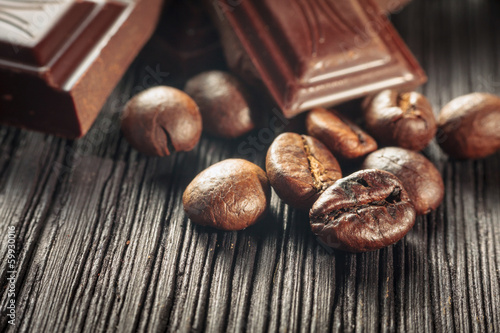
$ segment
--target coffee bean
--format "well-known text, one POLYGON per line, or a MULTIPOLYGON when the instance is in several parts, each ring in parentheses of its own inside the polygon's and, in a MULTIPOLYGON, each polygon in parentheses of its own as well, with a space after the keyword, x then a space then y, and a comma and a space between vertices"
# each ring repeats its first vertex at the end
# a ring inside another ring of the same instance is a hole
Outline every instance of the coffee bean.
POLYGON ((441 204, 444 196, 444 184, 440 173, 433 164, 429 160, 419 153, 401 148, 393 147, 387 147, 374 152, 368 155, 363 164, 363 169, 377 169, 387 171, 393 174, 400 179, 407 192, 410 197, 418 215, 426 214, 435 209, 441 204))
POLYGON ((464 159, 474 159, 483 158, 492 154, 500 149, 500 97, 485 93, 474 93, 456 98, 443 107, 438 118, 438 122, 439 130, 437 138, 438 142, 443 150, 449 155, 455 158, 464 159))
POLYGON ((392 90, 385 90, 373 97, 364 110, 365 123, 368 132, 380 143, 391 146, 397 146, 417 151, 424 149, 434 137, 437 129, 436 122, 431 104, 424 96, 416 92, 399 93, 392 90))
POLYGON ((194 148, 200 139, 202 128, 201 116, 195 102, 185 93, 172 87, 158 86, 144 91, 133 97, 127 104, 124 109, 121 126, 125 137, 133 147, 144 154, 158 156, 165 156, 174 151, 188 151, 194 148))
POLYGON ((330 186, 342 176, 339 164, 335 158, 327 148, 319 141, 309 136, 292 133, 283 133, 274 140, 267 153, 266 162, 266 169, 269 180, 279 197, 286 203, 294 207, 308 210, 323 191, 330 186))
POLYGON ((265 215, 270 199, 270 186, 265 172, 255 164, 241 159, 228 159, 213 165, 202 172, 189 184, 183 195, 184 210, 193 222, 204 226, 208 226, 223 230, 241 230, 255 223, 265 215))
POLYGON ((310 220, 312 231, 324 245, 337 249, 352 252, 362 252, 376 250, 390 245, 398 241, 405 236, 415 223, 415 209, 409 197, 400 180, 389 172, 378 170, 362 170, 339 180, 322 194, 314 204, 310 212, 310 220))
POLYGON ((185 86, 185 92, 192 97, 199 106, 203 121, 203 129, 207 132, 215 136, 226 138, 235 138, 245 134, 255 128, 257 120, 250 103, 250 95, 243 83, 231 74, 220 71, 208 71, 200 74, 190 79, 185 86))
POLYGON ((309 112, 306 118, 306 125, 308 134, 319 140, 327 146, 332 152, 336 156, 348 159, 351 159, 363 156, 377 149, 377 144, 373 138, 367 134, 359 127, 343 115, 335 111, 321 108, 316 108, 309 112))

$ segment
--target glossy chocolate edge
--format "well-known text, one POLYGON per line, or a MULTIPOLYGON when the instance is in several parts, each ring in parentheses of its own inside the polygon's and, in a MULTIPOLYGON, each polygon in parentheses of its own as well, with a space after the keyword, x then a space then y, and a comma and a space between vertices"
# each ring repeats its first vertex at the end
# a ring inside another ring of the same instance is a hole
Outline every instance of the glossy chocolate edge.
POLYGON ((289 73, 294 73, 292 66, 279 61, 280 57, 273 54, 259 38, 265 31, 265 27, 251 20, 250 16, 255 14, 256 7, 251 3, 243 2, 234 7, 221 7, 209 1, 206 2, 212 12, 213 18, 221 33, 226 57, 231 68, 242 77, 251 83, 262 81, 286 116, 292 117, 301 112, 317 106, 330 106, 388 88, 410 89, 426 82, 427 78, 424 72, 410 51, 387 19, 372 0, 359 0, 360 4, 369 9, 365 13, 369 19, 378 22, 384 27, 379 35, 390 52, 386 55, 392 58, 388 66, 376 70, 370 70, 360 74, 347 76, 337 80, 324 81, 314 85, 301 86, 296 83, 298 77, 289 73), (350 81, 351 89, 339 88, 339 81, 350 81), (235 52, 234 44, 236 39, 242 52, 235 52), (384 72, 392 71, 399 74, 384 77, 384 72), (411 77, 405 77, 404 72, 412 73, 411 77), (247 56, 239 54, 246 52, 247 56), (371 85, 365 82, 371 80, 371 85))
MULTIPOLYGON (((103 15, 95 12, 101 23, 96 29, 89 27, 90 35, 98 40, 94 44, 90 38, 91 46, 82 58, 79 50, 85 46, 78 42, 71 45, 66 51, 74 54, 68 59, 62 57, 57 60, 63 62, 53 68, 49 66, 21 68, 8 62, 3 62, 0 66, 0 87, 0 122, 10 125, 53 134, 69 138, 77 138, 83 136, 91 126, 108 97, 126 70, 153 32, 161 10, 163 0, 141 0, 129 3, 112 1, 111 7, 127 6, 117 11, 109 10, 103 15)), ((104 4, 101 8, 111 8, 104 4)))

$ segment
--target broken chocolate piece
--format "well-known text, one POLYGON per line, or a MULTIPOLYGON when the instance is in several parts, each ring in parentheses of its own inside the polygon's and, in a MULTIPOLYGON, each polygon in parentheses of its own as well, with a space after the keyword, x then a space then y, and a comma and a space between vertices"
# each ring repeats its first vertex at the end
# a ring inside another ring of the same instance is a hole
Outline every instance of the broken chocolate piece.
POLYGON ((80 1, 70 0, 48 1, 0 0, 0 122, 12 125, 54 134, 70 138, 76 138, 85 134, 92 124, 107 98, 141 48, 153 32, 163 0, 116 0, 96 1, 86 0, 80 1))
POLYGON ((215 2, 207 1, 213 10, 213 16, 221 34, 225 55, 232 70, 252 84, 261 81, 287 117, 291 117, 303 111, 319 106, 328 106, 388 88, 411 88, 426 82, 426 75, 379 7, 371 0, 334 1, 330 0, 298 0, 288 1, 262 0, 246 1, 220 0, 215 2))

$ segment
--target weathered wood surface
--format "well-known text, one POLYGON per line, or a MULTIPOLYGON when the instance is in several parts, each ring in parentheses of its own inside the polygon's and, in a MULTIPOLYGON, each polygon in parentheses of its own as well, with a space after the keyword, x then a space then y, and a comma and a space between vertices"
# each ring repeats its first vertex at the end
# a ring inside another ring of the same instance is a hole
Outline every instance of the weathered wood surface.
MULTIPOLYGON (((237 152, 240 141, 230 142, 204 137, 195 151, 161 159, 143 157, 131 149, 119 132, 119 111, 132 91, 140 90, 148 69, 156 66, 138 59, 114 93, 89 135, 76 142, 0 126, 0 170, 1 298, 0 330, 40 332, 156 331, 315 331, 416 331, 500 332, 500 153, 481 161, 449 161, 434 143, 424 151, 441 170, 446 183, 446 196, 443 204, 437 211, 418 219, 415 227, 402 242, 377 252, 355 255, 327 252, 316 243, 308 229, 306 214, 288 208, 273 194, 271 212, 265 221, 240 233, 221 232, 193 226, 183 214, 181 196, 184 188, 199 171, 220 160, 230 157, 250 157, 237 152), (15 226, 17 251, 16 326, 11 327, 6 316, 7 286, 7 226, 15 226)), ((428 73, 430 82, 422 88, 437 110, 453 97, 474 91, 485 91, 500 94, 500 3, 492 0, 417 0, 392 19, 428 73)), ((263 166, 265 149, 251 160, 263 166)))

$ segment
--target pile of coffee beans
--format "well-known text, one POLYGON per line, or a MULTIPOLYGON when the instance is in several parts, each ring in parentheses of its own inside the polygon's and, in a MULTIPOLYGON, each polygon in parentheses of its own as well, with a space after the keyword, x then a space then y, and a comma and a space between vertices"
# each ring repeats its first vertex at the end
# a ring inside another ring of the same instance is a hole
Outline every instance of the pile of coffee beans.
MULTIPOLYGON (((191 221, 197 224, 230 231, 243 229, 254 224, 265 216, 269 206, 271 187, 284 202, 292 207, 309 211, 311 229, 320 243, 331 248, 352 252, 372 251, 394 244, 405 236, 415 223, 416 216, 427 214, 440 206, 444 196, 444 185, 440 172, 420 151, 426 147, 434 137, 445 152, 455 159, 483 158, 500 150, 500 97, 482 93, 475 93, 457 98, 445 106, 436 121, 431 104, 424 96, 416 92, 400 92, 388 90, 365 99, 362 106, 364 128, 340 112, 319 108, 309 111, 302 122, 306 133, 285 132, 276 137, 267 151, 265 171, 251 162, 240 159, 228 159, 213 165, 196 176, 183 193, 184 210, 191 221), (354 164, 358 170, 344 178, 341 167, 354 164)), ((122 129, 126 138, 134 148, 148 155, 164 156, 176 151, 192 150, 199 141, 202 129, 214 136, 231 139, 244 135, 258 127, 259 110, 252 98, 253 94, 233 75, 219 71, 211 71, 197 75, 187 82, 184 92, 170 87, 157 87, 149 89, 132 98, 126 106, 122 117, 122 129)))
POLYGON ((122 130, 126 138, 134 148, 144 154, 152 156, 165 156, 174 151, 188 151, 193 149, 199 141, 202 130, 214 136, 231 139, 244 135, 254 129, 260 118, 260 114, 251 99, 251 95, 242 82, 230 73, 216 70, 202 73, 194 77, 187 82, 184 91, 171 87, 161 86, 150 88, 133 97, 126 105, 122 117, 122 130))

